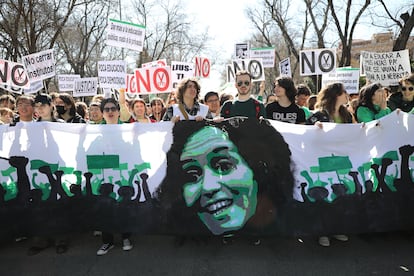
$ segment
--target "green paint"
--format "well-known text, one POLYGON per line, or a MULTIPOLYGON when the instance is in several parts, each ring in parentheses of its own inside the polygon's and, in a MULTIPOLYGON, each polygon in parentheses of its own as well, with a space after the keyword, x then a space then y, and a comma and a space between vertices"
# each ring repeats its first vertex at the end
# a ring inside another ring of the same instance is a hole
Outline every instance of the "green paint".
POLYGON ((87 164, 88 170, 91 169, 106 169, 111 168, 116 169, 114 168, 119 168, 119 155, 87 155, 87 164))
POLYGON ((49 167, 52 173, 56 172, 58 169, 58 164, 56 164, 48 163, 42 160, 31 160, 30 163, 30 170, 37 170, 42 167, 47 166, 49 167))

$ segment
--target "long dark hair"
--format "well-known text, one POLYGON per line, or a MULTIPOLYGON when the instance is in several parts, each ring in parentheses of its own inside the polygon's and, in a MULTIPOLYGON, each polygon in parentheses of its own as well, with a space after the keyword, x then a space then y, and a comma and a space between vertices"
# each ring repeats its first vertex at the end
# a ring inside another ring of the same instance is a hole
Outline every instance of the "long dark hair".
POLYGON ((359 102, 357 108, 357 109, 361 106, 366 107, 370 110, 375 114, 379 113, 378 112, 375 108, 372 99, 376 91, 382 88, 382 85, 379 83, 374 83, 366 85, 365 86, 361 88, 359 95, 359 102))
MULTIPOLYGON (((315 108, 328 113, 329 117, 332 118, 335 112, 337 97, 341 95, 346 92, 342 83, 338 82, 329 84, 322 88, 318 94, 317 99, 317 103, 315 104, 315 108)), ((349 122, 350 118, 352 123, 351 115, 347 109, 343 104, 339 109, 339 114, 341 118, 342 122, 349 122)))

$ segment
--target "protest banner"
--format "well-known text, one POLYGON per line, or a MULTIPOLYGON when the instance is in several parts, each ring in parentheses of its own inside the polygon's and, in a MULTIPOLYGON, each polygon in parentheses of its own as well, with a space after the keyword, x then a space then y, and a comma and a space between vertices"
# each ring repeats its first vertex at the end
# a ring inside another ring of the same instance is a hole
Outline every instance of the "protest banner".
POLYGON ((0 88, 10 92, 18 94, 22 94, 24 88, 21 88, 14 86, 3 84, 4 85, 0 85, 0 88))
POLYGON ((274 120, 260 121, 243 118, 233 118, 217 123, 205 121, 162 122, 154 124, 88 125, 81 124, 19 123, 14 127, 0 125, 0 138, 2 145, 0 152, 0 234, 0 238, 46 233, 57 233, 98 229, 111 232, 121 232, 208 235, 244 234, 275 235, 281 234, 290 236, 362 233, 414 229, 414 177, 411 169, 414 165, 414 115, 401 112, 394 112, 376 121, 363 124, 346 124, 324 123, 322 129, 311 126, 288 124, 274 120), (203 189, 206 180, 218 193, 232 190, 225 199, 211 197, 211 192, 203 189), (202 200, 209 195, 210 200, 207 206, 202 200), (230 157, 223 153, 223 147, 231 153, 230 157), (220 166, 225 160, 226 168, 220 166))
POLYGON ((58 79, 59 91, 63 92, 66 91, 73 91, 74 89, 74 81, 81 78, 79 74, 62 74, 57 76, 58 79))
POLYGON ((234 55, 235 59, 246 59, 250 57, 249 54, 249 43, 236 43, 235 46, 235 50, 234 55))
POLYGON ((164 67, 151 67, 141 68, 135 69, 136 93, 141 94, 149 94, 164 93, 168 93, 172 91, 172 86, 171 69, 169 65, 164 67))
POLYGON ((98 61, 98 80, 100 88, 112 88, 117 89, 126 87, 126 76, 127 66, 126 62, 121 60, 115 61, 98 61))
POLYGON ((98 78, 94 77, 92 78, 85 78, 75 79, 74 83, 73 94, 74 97, 93 96, 97 94, 98 84, 98 78))
POLYGON ((324 88, 327 84, 335 82, 340 82, 344 84, 344 87, 348 94, 356 93, 357 95, 359 92, 359 72, 360 72, 358 68, 352 68, 345 67, 341 68, 336 68, 336 72, 324 74, 322 74, 322 82, 321 84, 324 88))
POLYGON ((264 68, 263 65, 261 57, 256 59, 243 59, 233 60, 231 64, 226 65, 226 77, 227 82, 234 82, 235 76, 237 72, 241 70, 245 70, 249 72, 252 78, 252 82, 256 82, 265 80, 264 68))
POLYGON ((291 66, 290 62, 290 58, 289 57, 284 59, 279 62, 279 69, 280 75, 284 75, 287 76, 292 77, 291 66))
POLYGON ((336 68, 336 49, 313 49, 311 50, 304 50, 300 51, 299 59, 300 67, 300 76, 316 75, 320 75, 324 73, 334 72, 336 68))
POLYGON ((262 59, 263 67, 264 68, 274 68, 275 60, 275 48, 273 47, 266 47, 264 48, 251 48, 250 53, 250 59, 255 59, 260 58, 262 59))
POLYGON ((195 67, 194 76, 197 77, 201 77, 205 78, 209 77, 211 68, 211 64, 209 58, 197 57, 195 59, 195 67))
POLYGON ((385 86, 394 86, 398 85, 398 81, 403 77, 411 73, 411 69, 408 49, 399 51, 378 53, 374 52, 361 51, 361 72, 363 71, 368 81, 373 82, 373 83, 378 82, 385 86))
POLYGON ((30 88, 30 82, 23 64, 17 63, 11 61, 0 59, 0 86, 9 87, 13 87, 17 89, 22 88, 30 88))
POLYGON ((53 49, 49 49, 51 50, 47 50, 22 57, 23 63, 26 69, 26 72, 29 79, 32 82, 38 81, 50 78, 55 76, 55 60, 54 56, 53 49))
POLYGON ((106 44, 111 46, 125 48, 137 51, 142 51, 143 47, 143 43, 145 36, 145 26, 143 26, 136 24, 113 19, 109 19, 109 23, 106 30, 107 37, 106 40, 106 44))
POLYGON ((194 63, 185 62, 173 61, 171 63, 171 71, 172 83, 173 89, 175 89, 180 81, 186 78, 190 78, 194 76, 194 71, 195 71, 194 67, 194 63))

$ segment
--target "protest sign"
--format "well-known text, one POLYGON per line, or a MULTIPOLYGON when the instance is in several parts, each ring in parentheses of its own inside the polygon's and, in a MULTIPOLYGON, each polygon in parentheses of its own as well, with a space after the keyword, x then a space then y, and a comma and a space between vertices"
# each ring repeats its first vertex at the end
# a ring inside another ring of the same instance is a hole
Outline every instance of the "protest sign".
POLYGON ((171 69, 169 65, 164 67, 151 67, 141 68, 135 69, 136 93, 143 94, 168 93, 172 91, 172 86, 171 69))
POLYGON ((275 63, 275 48, 273 47, 266 47, 264 48, 252 48, 250 51, 250 59, 262 58, 263 67, 264 68, 273 68, 275 63))
POLYGON ((284 59, 279 62, 279 69, 280 75, 284 75, 287 76, 292 77, 291 66, 290 62, 290 58, 289 57, 284 59))
POLYGON ((97 94, 98 82, 98 78, 94 77, 92 78, 84 78, 76 79, 74 82, 73 97, 93 96, 97 94))
POLYGON ((256 58, 258 59, 243 59, 233 60, 231 65, 230 63, 226 66, 226 70, 227 82, 233 82, 235 78, 235 76, 238 71, 245 70, 249 72, 252 78, 252 82, 256 82, 265 80, 264 69, 261 58, 256 58))
POLYGON ((107 36, 106 43, 111 46, 125 48, 137 51, 142 51, 143 47, 143 43, 145 35, 145 26, 140 25, 113 19, 109 19, 109 23, 106 30, 107 36))
POLYGON ((99 86, 102 88, 116 88, 114 89, 124 88, 126 85, 126 74, 127 66, 125 61, 120 60, 116 61, 98 61, 98 76, 99 86))
POLYGON ((58 79, 59 91, 65 92, 63 91, 73 91, 74 83, 75 80, 80 79, 80 75, 78 74, 62 74, 57 76, 58 79))
POLYGON ((210 74, 211 66, 210 60, 207 58, 200 57, 196 57, 195 60, 195 67, 194 76, 199 77, 207 78, 210 74))
POLYGON ((16 63, 11 61, 0 59, 0 85, 3 86, 9 86, 17 88, 17 89, 22 88, 28 88, 30 87, 30 83, 25 69, 23 65, 24 64, 16 63))
POLYGON ((171 74, 173 86, 174 90, 175 89, 180 81, 186 78, 190 78, 194 76, 194 63, 185 62, 173 61, 171 63, 171 74))
POLYGON ((336 68, 336 49, 313 49, 311 50, 306 50, 300 51, 299 59, 300 65, 300 75, 302 76, 315 75, 319 75, 330 72, 334 72, 336 68))
POLYGON ((30 86, 31 87, 27 89, 23 89, 24 94, 33 94, 43 89, 44 88, 44 84, 43 81, 38 81, 34 82, 31 82, 30 86))
POLYGON ((340 82, 344 84, 344 87, 348 94, 354 93, 359 93, 359 69, 357 68, 349 68, 345 67, 343 68, 338 68, 337 67, 336 72, 324 74, 322 74, 322 87, 325 87, 327 84, 335 82, 340 82))
POLYGON ((410 74, 411 72, 409 53, 408 49, 399 51, 378 53, 374 52, 361 51, 361 71, 363 71, 367 79, 371 82, 378 82, 385 86, 391 86, 398 85, 398 81, 403 77, 410 74))
POLYGON ((25 66, 28 77, 31 82, 36 81, 43 80, 55 76, 55 61, 53 51, 52 49, 48 50, 21 57, 25 66))
POLYGON ((235 45, 235 50, 234 55, 235 59, 244 59, 249 58, 249 44, 247 43, 238 43, 236 44, 235 45))
POLYGON ((153 61, 145 63, 144 62, 141 66, 142 68, 149 67, 162 67, 167 66, 167 60, 165 59, 161 59, 159 60, 153 61))

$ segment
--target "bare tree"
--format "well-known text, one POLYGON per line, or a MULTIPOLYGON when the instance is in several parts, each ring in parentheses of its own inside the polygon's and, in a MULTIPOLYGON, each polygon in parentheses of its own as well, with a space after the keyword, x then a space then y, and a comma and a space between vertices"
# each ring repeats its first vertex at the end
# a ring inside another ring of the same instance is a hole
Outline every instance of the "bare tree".
POLYGON ((76 6, 79 5, 78 0, 55 0, 51 1, 27 0, 6 0, 2 2, 0 12, 0 45, 5 49, 4 54, 7 59, 17 61, 21 56, 47 49, 51 49, 55 45, 57 38, 61 32, 63 27, 76 6))
POLYGON ((341 56, 338 65, 339 67, 348 66, 351 64, 351 55, 353 34, 359 20, 364 12, 370 4, 372 2, 369 0, 365 0, 362 6, 352 5, 352 0, 347 0, 345 8, 339 6, 335 6, 332 0, 328 0, 328 6, 336 26, 341 43, 342 47, 341 56), (351 19, 351 13, 353 9, 359 10, 353 19, 351 19), (339 12, 344 10, 345 14, 339 16, 339 12))
POLYGON ((144 43, 144 48, 142 52, 138 66, 146 62, 164 58, 168 61, 178 60, 179 61, 189 61, 194 57, 206 49, 206 44, 209 39, 206 31, 199 33, 195 30, 191 28, 193 21, 187 15, 181 0, 173 1, 163 0, 159 1, 137 0, 133 2, 138 16, 139 24, 146 26, 146 31, 144 43))

